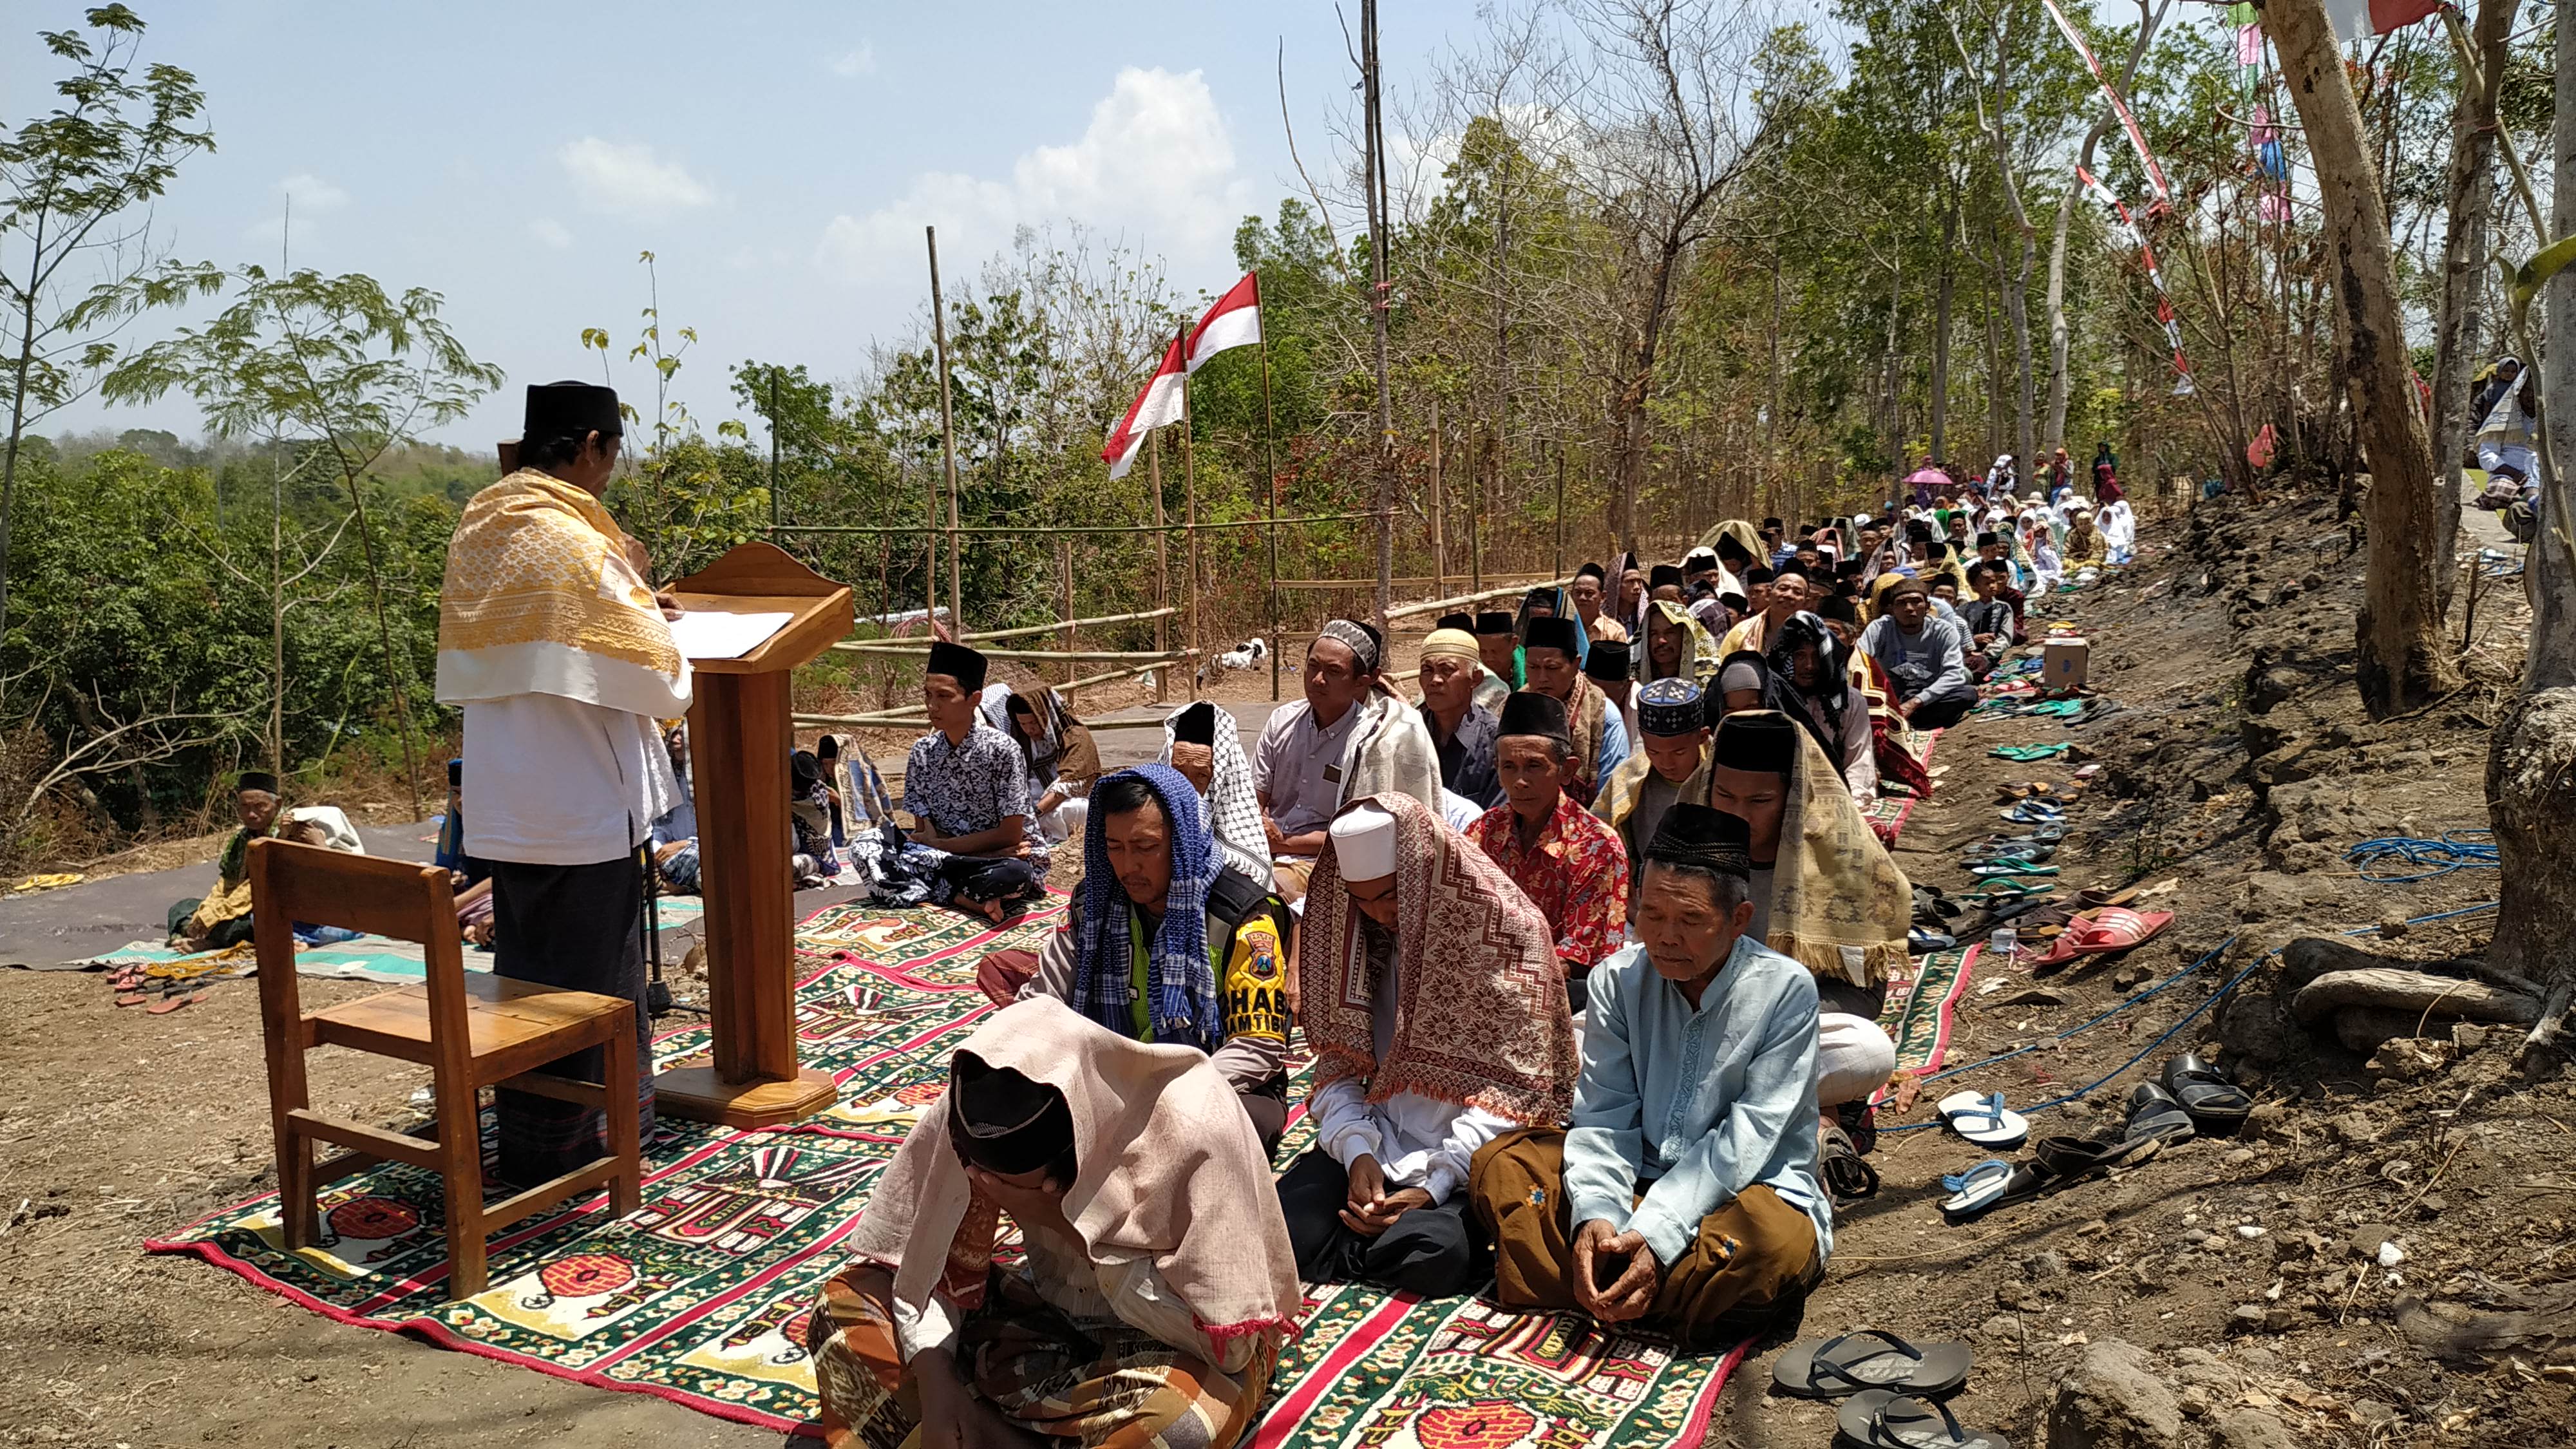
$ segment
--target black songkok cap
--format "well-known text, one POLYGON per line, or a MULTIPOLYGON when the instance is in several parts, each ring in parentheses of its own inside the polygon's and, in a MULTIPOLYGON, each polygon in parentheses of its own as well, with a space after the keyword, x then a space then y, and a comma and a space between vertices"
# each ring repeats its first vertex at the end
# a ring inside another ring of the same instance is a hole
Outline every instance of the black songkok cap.
POLYGON ((971 648, 943 640, 933 640, 925 668, 925 674, 946 675, 956 680, 962 689, 970 694, 979 693, 986 683, 989 665, 984 655, 971 648))
POLYGON ((275 795, 281 794, 278 776, 270 772, 258 770, 250 770, 242 773, 237 780, 236 793, 259 792, 275 795))
POLYGON ((1675 564, 1659 563, 1652 566, 1648 580, 1650 589, 1667 585, 1680 586, 1684 581, 1683 571, 1675 564))
POLYGON ((622 420, 613 388, 570 380, 526 387, 522 432, 522 445, 564 438, 581 438, 593 430, 607 437, 622 436, 622 420))
POLYGON ((1615 682, 1628 679, 1631 667, 1631 652, 1628 642, 1620 640, 1592 640, 1582 671, 1593 679, 1605 682, 1615 682))
POLYGON ((1925 520, 1917 519, 1908 521, 1905 526, 1905 535, 1909 542, 1919 542, 1930 541, 1933 537, 1930 523, 1925 520))
POLYGON ((1693 802, 1677 802, 1668 809, 1645 853, 1648 862, 1712 870, 1748 879, 1751 873, 1749 824, 1737 817, 1693 802))
POLYGON ((1936 538, 1927 541, 1927 559, 1938 560, 1947 557, 1950 551, 1949 544, 1944 540, 1936 538))
POLYGON ((1795 768, 1798 727, 1784 715, 1771 712, 1749 711, 1725 716, 1718 724, 1713 763, 1726 768, 1791 775, 1795 768))
POLYGON ((1849 596, 1837 593, 1828 595, 1814 604, 1810 610, 1825 619, 1856 626, 1859 622, 1856 605, 1849 596))
POLYGON ((1714 544, 1714 549, 1721 559, 1739 562, 1749 562, 1752 558, 1751 552, 1737 539, 1731 535, 1721 534, 1714 544))
POLYGON ((1982 531, 1976 536, 1975 546, 1980 549, 2001 544, 2002 540, 1994 531, 1982 531))
POLYGON ((1444 614, 1438 617, 1434 624, 1434 629, 1456 629, 1471 633, 1475 632, 1475 616, 1467 612, 1459 611, 1444 614))
POLYGON ((1576 578, 1588 576, 1606 583, 1607 575, 1602 565, 1594 562, 1586 562, 1577 570, 1576 578))
POLYGON ((791 789, 795 797, 805 795, 821 782, 821 766, 818 758, 813 752, 799 749, 791 752, 790 761, 791 789))
POLYGON ((1523 689, 1507 696, 1501 709, 1497 737, 1522 736, 1538 736, 1563 741, 1569 738, 1565 705, 1549 695, 1523 689))
POLYGON ((1780 530, 1783 526, 1783 520, 1777 516, 1764 518, 1762 525, 1762 530, 1780 530))
POLYGON ((1207 701, 1201 701, 1187 707, 1176 716, 1174 722, 1174 742, 1206 746, 1213 744, 1216 707, 1207 701))
POLYGON ((1524 648, 1552 648, 1560 650, 1571 659, 1579 654, 1578 632, 1574 620, 1547 616, 1539 616, 1528 620, 1524 637, 1524 648))
POLYGON ((1775 577, 1774 570, 1764 566, 1757 566, 1742 573, 1741 580, 1747 587, 1772 582, 1775 577))
POLYGON ((459 758, 451 758, 447 763, 448 782, 451 788, 461 788, 463 761, 459 758))
POLYGON ((1529 589, 1524 599, 1524 607, 1546 608, 1552 610, 1558 606, 1558 592, 1553 586, 1542 586, 1529 589))
POLYGON ((1074 1150, 1075 1144, 1070 1107, 1060 1091, 1010 1068, 992 1068, 972 1053, 960 1051, 953 1057, 948 1115, 951 1146, 965 1163, 999 1174, 1013 1175, 1050 1167, 1074 1150))
POLYGON ((1482 636, 1509 635, 1516 633, 1513 617, 1508 611, 1495 610, 1479 612, 1475 617, 1472 633, 1482 636))

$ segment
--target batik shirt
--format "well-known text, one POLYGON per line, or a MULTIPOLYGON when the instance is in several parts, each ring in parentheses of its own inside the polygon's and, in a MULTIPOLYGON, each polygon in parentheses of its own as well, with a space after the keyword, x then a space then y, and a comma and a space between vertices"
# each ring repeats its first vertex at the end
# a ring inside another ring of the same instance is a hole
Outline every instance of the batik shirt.
POLYGON ((1022 753, 1010 738, 978 718, 962 742, 952 745, 943 731, 933 730, 916 742, 909 753, 903 785, 903 808, 932 825, 942 836, 960 836, 991 830, 1009 816, 1024 817, 1031 866, 1042 874, 1047 868, 1047 854, 1027 792, 1028 777, 1022 753))
POLYGON ((1515 814, 1507 803, 1486 812, 1467 837, 1506 872, 1545 916, 1556 939, 1557 953, 1570 974, 1585 972, 1623 945, 1630 872, 1625 849, 1617 831, 1561 793, 1555 812, 1530 847, 1520 846, 1515 814))

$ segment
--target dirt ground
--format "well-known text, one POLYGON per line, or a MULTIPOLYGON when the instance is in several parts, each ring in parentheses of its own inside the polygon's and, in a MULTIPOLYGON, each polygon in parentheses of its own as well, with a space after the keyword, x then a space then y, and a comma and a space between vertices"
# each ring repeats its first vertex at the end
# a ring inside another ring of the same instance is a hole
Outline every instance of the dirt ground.
MULTIPOLYGON (((2517 1064, 2506 1032, 2483 1044, 2428 1016, 2409 1045, 2355 1047, 2291 1020, 2285 1003, 2312 970, 2296 952, 2262 963, 2226 998, 2084 1100, 2034 1118, 2034 1135, 2090 1133, 2116 1124, 2127 1089, 2187 1045, 2215 1051, 2259 1096, 2256 1118, 2237 1139, 2191 1141, 2129 1169, 1954 1228, 1938 1215, 1939 1178, 1990 1155, 1937 1130, 1885 1133, 1874 1156, 1885 1186, 1839 1221, 1832 1273, 1805 1310, 1801 1338, 1875 1324, 1915 1338, 1964 1338, 1979 1365, 1954 1409, 2028 1447, 2051 1443, 2051 1403, 2107 1339, 2135 1344, 2170 1400, 2176 1447, 2565 1444, 2576 1372, 2567 1335, 2576 1091, 2555 1060, 2517 1064), (2478 1354, 2426 1346, 2453 1308, 2532 1309, 2529 1343, 2478 1354)), ((2068 885, 2173 885, 2143 904, 2178 913, 2173 928, 2140 950, 2047 977, 1989 961, 1967 989, 1949 1059, 1953 1066, 2034 1042, 2039 1050, 1940 1083, 2034 1103, 2111 1074, 2276 945, 2492 901, 2495 872, 2466 869, 2413 885, 2365 882, 2342 858, 2361 839, 2482 828, 2487 729, 2519 663, 2524 614, 2512 579, 2481 585, 2468 689, 2409 720, 2364 722, 2350 680, 2361 562, 2325 496, 2218 502, 2145 529, 2146 559, 2109 587, 2049 602, 2038 617, 2072 619, 2094 640, 2093 688, 2124 710, 2095 724, 1973 720, 1941 741, 1939 790, 1906 827, 1899 861, 1917 882, 1970 890, 1959 849, 2000 826, 1994 792, 2004 780, 2068 781, 2067 764, 2015 765, 1986 754, 1993 745, 2073 738, 2104 767, 2074 809, 2060 863, 2068 885), (2143 1003, 2111 1009, 2234 939, 2216 958, 2143 1003)), ((142 1239, 272 1186, 255 996, 244 982, 168 1018, 113 1010, 96 975, 0 971, 0 1444, 103 1445, 749 1444, 778 1436, 319 1318, 198 1261, 142 1254, 142 1239)), ((1768 1393, 1773 1344, 1739 1371, 1709 1442, 1741 1446, 1826 1444, 1832 1410, 1768 1393)), ((417 1075, 375 1060, 322 1051, 312 1057, 317 1102, 363 1120, 403 1121, 417 1075)), ((2477 913, 2347 943, 2424 963, 2478 954, 2492 915, 2477 913)), ((307 1002, 338 1001, 376 987, 306 981, 307 1002)), ((1215 692, 1266 703, 1267 680, 1236 675, 1215 692)))

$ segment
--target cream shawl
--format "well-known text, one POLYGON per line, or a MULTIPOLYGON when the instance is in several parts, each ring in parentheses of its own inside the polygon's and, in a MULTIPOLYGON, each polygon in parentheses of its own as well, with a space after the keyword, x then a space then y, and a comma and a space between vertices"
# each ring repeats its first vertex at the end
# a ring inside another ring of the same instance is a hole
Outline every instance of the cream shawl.
POLYGON ((1791 731, 1798 743, 1797 765, 1786 796, 1765 945, 1802 962, 1819 975, 1869 987, 1907 965, 1912 906, 1910 883, 1877 838, 1842 779, 1807 729, 1791 731))
POLYGON ((536 470, 521 469, 478 493, 465 507, 449 548, 441 594, 435 697, 442 704, 463 704, 529 694, 554 695, 634 715, 667 718, 686 712, 690 675, 648 584, 625 553, 625 536, 603 506, 584 489, 536 470))
MULTIPOLYGON (((1070 1106, 1077 1141, 1077 1175, 1061 1207, 1096 1267, 1144 1259, 1186 1307, 1213 1348, 1253 1334, 1294 1335, 1302 1303, 1293 1250, 1276 1204, 1265 1153, 1232 1088, 1206 1055, 1193 1047, 1139 1044, 1088 1021, 1051 996, 1018 1000, 990 1016, 958 1049, 1057 1088, 1070 1106)), ((944 1092, 923 1113, 881 1179, 849 1241, 854 1257, 893 1271, 896 1299, 919 1310, 939 1288, 965 1308, 978 1301, 995 1245, 997 1210, 977 1195, 949 1140, 948 1099, 944 1092)))
POLYGON ((1340 764, 1344 783, 1340 802, 1345 804, 1374 795, 1401 793, 1419 801, 1435 812, 1441 807, 1441 776, 1437 750, 1417 711, 1379 683, 1354 707, 1363 713, 1347 738, 1340 764))

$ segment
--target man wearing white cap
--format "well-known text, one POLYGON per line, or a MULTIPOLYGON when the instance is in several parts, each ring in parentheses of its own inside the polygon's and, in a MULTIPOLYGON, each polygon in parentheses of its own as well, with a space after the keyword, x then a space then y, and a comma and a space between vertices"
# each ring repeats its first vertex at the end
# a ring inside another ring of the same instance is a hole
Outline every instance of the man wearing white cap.
POLYGON ((1570 1108, 1577 1058, 1562 969, 1548 922, 1500 869, 1411 796, 1390 793, 1355 802, 1333 820, 1311 881, 1297 971, 1302 980, 1302 1025, 1317 1059, 1312 1109, 1317 1143, 1278 1180, 1278 1192, 1302 1279, 1362 1282, 1430 1297, 1463 1294, 1483 1273, 1482 1251, 1466 1219, 1463 1189, 1476 1148, 1515 1127, 1553 1126, 1570 1108))

